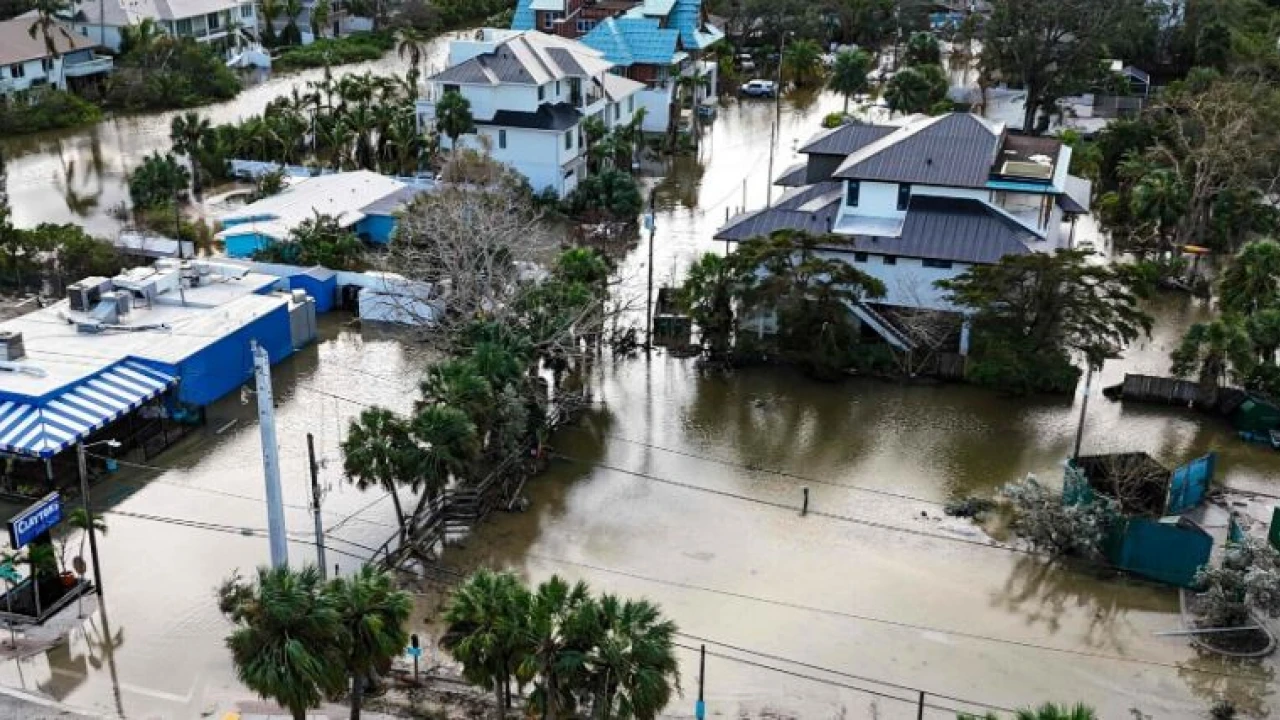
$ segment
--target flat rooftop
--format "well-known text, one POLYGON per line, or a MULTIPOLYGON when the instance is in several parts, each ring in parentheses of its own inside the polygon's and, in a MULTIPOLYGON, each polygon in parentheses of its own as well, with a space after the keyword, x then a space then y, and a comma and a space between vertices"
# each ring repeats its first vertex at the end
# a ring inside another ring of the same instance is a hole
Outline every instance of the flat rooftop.
POLYGON ((22 333, 26 357, 5 363, 5 371, 0 371, 0 398, 36 400, 97 373, 128 357, 174 366, 258 318, 290 302, 285 295, 259 294, 277 286, 281 278, 247 271, 236 278, 211 274, 201 278, 200 285, 161 293, 148 304, 136 298, 132 310, 111 323, 104 323, 99 332, 82 332, 77 324, 95 322, 93 314, 73 311, 67 299, 28 314, 0 323, 0 332, 22 333))

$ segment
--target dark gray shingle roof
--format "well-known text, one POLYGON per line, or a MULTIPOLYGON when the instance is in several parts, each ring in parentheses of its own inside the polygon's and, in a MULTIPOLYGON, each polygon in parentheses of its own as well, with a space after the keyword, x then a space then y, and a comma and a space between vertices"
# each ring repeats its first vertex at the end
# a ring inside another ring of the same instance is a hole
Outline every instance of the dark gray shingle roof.
MULTIPOLYGON (((1037 241, 1037 235, 976 199, 914 196, 899 238, 845 237, 851 244, 838 249, 848 252, 868 252, 876 254, 980 264, 993 264, 1005 256, 1032 252, 1030 244, 1037 241)), ((840 189, 840 183, 823 183, 788 196, 787 201, 777 206, 740 217, 720 230, 715 239, 741 241, 783 229, 802 230, 817 234, 827 234, 838 212, 840 201, 838 195, 820 209, 809 212, 807 203, 840 189)))
POLYGON ((809 140, 807 144, 800 148, 799 153, 812 154, 848 155, 875 141, 897 130, 897 126, 884 126, 853 123, 825 131, 809 140))
POLYGON ((582 113, 568 103, 542 104, 536 112, 527 112, 503 110, 496 112, 491 120, 476 120, 474 124, 479 125, 555 131, 565 130, 577 124, 582 119, 582 113))
POLYGON ((967 113, 954 113, 908 125, 852 154, 835 174, 837 178, 961 187, 984 187, 989 178, 1001 136, 982 120, 967 113))

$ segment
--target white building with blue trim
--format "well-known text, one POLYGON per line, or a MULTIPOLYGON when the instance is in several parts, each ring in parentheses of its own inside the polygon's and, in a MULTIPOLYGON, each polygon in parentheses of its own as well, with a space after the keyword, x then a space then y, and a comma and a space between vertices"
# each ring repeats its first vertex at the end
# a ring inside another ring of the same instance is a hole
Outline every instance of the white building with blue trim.
POLYGON ((55 457, 75 444, 104 431, 127 445, 148 442, 148 429, 164 432, 201 419, 204 407, 242 386, 252 375, 251 342, 259 343, 275 364, 315 338, 315 302, 303 292, 279 292, 289 285, 283 277, 252 272, 239 265, 198 261, 161 261, 153 267, 135 268, 113 278, 88 278, 69 286, 66 299, 26 315, 0 322, 0 455, 8 459, 4 474, 55 480, 55 457))

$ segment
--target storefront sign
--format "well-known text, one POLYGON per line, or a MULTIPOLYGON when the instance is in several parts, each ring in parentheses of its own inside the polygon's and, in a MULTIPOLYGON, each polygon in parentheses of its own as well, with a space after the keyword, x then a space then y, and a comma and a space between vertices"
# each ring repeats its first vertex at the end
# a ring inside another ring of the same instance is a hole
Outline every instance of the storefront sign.
POLYGON ((9 520, 8 525, 11 544, 14 550, 22 548, 44 533, 56 526, 62 520, 62 508, 60 495, 54 491, 16 516, 9 520))

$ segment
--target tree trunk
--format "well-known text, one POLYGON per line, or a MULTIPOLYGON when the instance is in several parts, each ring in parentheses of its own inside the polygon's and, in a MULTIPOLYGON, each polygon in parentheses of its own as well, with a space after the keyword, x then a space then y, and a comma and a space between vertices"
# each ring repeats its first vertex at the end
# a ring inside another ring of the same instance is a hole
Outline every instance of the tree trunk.
POLYGON ((400 500, 396 491, 393 488, 390 493, 392 498, 395 512, 398 521, 399 533, 401 545, 404 545, 407 539, 406 535, 405 518, 400 500))
POLYGON ((200 167, 197 159, 193 153, 190 159, 192 175, 192 184, 193 194, 197 200, 202 199, 202 184, 200 176, 200 167))
POLYGON ((849 111, 850 98, 848 94, 844 94, 843 114, 847 116, 849 111))
POLYGON ((351 705, 350 720, 360 720, 361 707, 364 689, 365 678, 358 672, 352 674, 351 705))
POLYGON ((1216 403, 1219 387, 1219 379, 1222 373, 1222 363, 1216 358, 1211 357, 1206 359, 1202 367, 1198 383, 1197 403, 1202 411, 1212 409, 1216 403))
POLYGON ((495 678, 494 683, 494 688, 496 703, 496 710, 497 716, 500 720, 506 716, 504 700, 504 689, 505 679, 499 679, 495 678))

